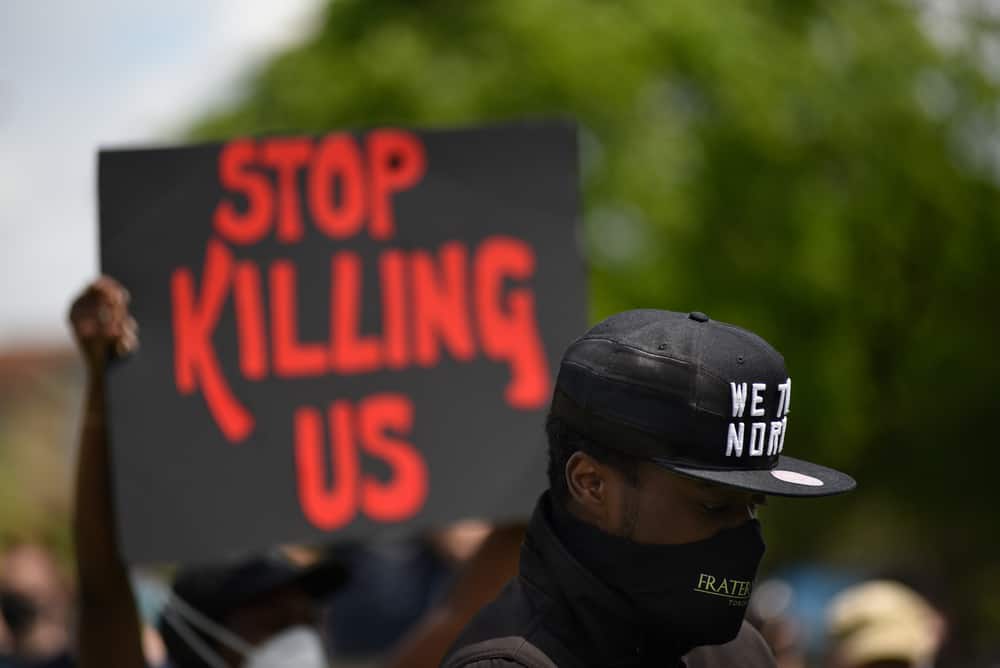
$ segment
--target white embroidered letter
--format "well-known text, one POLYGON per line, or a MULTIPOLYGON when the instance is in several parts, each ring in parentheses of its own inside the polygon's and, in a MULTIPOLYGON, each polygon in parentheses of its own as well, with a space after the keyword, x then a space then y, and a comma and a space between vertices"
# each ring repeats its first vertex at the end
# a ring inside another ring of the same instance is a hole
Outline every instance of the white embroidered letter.
POLYGON ((738 424, 738 432, 735 423, 730 423, 729 426, 727 441, 726 456, 732 456, 741 457, 744 445, 745 426, 742 422, 738 424))
POLYGON ((780 441, 782 435, 783 423, 782 421, 772 421, 768 440, 767 453, 768 456, 774 455, 779 451, 780 441))
POLYGON ((751 433, 751 437, 749 451, 749 456, 759 456, 763 454, 764 450, 764 446, 765 434, 767 426, 767 422, 756 422, 752 424, 751 433))
POLYGON ((765 411, 762 405, 764 398, 760 393, 766 391, 766 384, 762 383, 753 383, 751 397, 751 416, 757 417, 764 416, 765 411))
POLYGON ((788 414, 790 402, 791 384, 790 378, 787 378, 785 382, 778 385, 779 395, 779 399, 776 417, 782 417, 788 414))
POLYGON ((731 382, 732 408, 732 417, 741 417, 743 416, 747 395, 747 384, 745 383, 738 384, 731 382))
POLYGON ((779 441, 777 452, 781 453, 783 450, 784 443, 787 430, 787 417, 782 419, 782 425, 780 443, 779 441))

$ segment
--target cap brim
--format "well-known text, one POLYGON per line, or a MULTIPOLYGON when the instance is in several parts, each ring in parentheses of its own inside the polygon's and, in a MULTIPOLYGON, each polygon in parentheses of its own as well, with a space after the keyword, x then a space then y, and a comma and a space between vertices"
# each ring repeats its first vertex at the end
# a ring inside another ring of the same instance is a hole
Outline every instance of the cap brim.
POLYGON ((345 583, 349 576, 346 567, 336 560, 326 559, 306 567, 299 567, 287 562, 281 567, 276 567, 265 575, 258 575, 250 582, 241 583, 238 587, 239 594, 227 603, 230 609, 267 595, 279 589, 290 587, 296 587, 315 600, 322 600, 337 590, 345 583))
POLYGON ((666 460, 654 459, 656 463, 685 476, 770 495, 793 497, 815 497, 835 495, 850 491, 856 487, 856 481, 848 475, 834 469, 794 458, 780 455, 774 469, 756 470, 709 470, 674 464, 666 460))
POLYGON ((342 562, 329 557, 303 570, 295 581, 308 594, 315 598, 324 598, 342 587, 349 578, 348 570, 342 562))

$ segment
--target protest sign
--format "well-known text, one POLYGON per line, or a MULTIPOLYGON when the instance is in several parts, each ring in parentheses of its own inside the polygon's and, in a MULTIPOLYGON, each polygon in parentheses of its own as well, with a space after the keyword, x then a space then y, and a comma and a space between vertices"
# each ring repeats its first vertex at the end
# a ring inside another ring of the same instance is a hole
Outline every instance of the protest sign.
POLYGON ((108 382, 114 488, 121 546, 130 561, 209 560, 284 542, 363 538, 385 531, 409 531, 472 516, 500 521, 526 517, 544 483, 545 453, 544 420, 561 351, 585 326, 584 270, 577 250, 578 184, 575 128, 568 123, 538 122, 471 129, 422 131, 388 128, 305 137, 239 138, 222 144, 101 152, 99 163, 101 269, 129 289, 142 345, 136 354, 111 366, 108 382))

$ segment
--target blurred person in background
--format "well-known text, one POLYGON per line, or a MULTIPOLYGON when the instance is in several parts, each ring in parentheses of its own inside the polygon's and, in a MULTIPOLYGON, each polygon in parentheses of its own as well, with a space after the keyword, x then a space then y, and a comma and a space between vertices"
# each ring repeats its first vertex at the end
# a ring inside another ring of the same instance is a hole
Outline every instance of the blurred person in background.
POLYGON ((445 595, 455 577, 491 531, 489 523, 468 521, 414 535, 392 536, 364 541, 343 543, 330 548, 330 553, 348 564, 351 575, 350 582, 333 596, 325 628, 338 659, 368 664, 383 661, 386 655, 445 595))
MULTIPOLYGON (((351 580, 332 597, 325 623, 325 629, 337 658, 365 665, 383 660, 387 651, 439 601, 468 555, 460 555, 457 559, 436 540, 441 531, 434 531, 417 536, 392 536, 381 539, 348 542, 331 547, 329 552, 349 565, 351 580)), ((477 543, 484 537, 478 532, 472 536, 477 543)))
MULTIPOLYGON (((284 666, 291 668, 322 668, 328 664, 318 631, 319 601, 345 579, 340 567, 323 563, 304 569, 280 558, 264 557, 230 565, 183 567, 177 575, 159 623, 173 668, 262 668, 284 666)), ((83 668, 142 668, 146 663, 141 644, 141 624, 126 564, 117 549, 111 491, 104 385, 105 368, 111 356, 127 354, 137 346, 137 325, 128 312, 128 294, 117 282, 103 277, 87 288, 71 305, 69 320, 87 366, 88 380, 77 474, 73 529, 79 588, 79 665, 83 668)))
POLYGON ((760 633, 772 650, 778 668, 805 668, 806 660, 802 626, 795 618, 791 608, 794 595, 794 591, 789 582, 774 578, 766 580, 755 587, 748 609, 747 619, 760 633))
POLYGON ((436 533, 433 539, 443 553, 452 555, 459 567, 444 594, 407 633, 395 648, 385 668, 436 668, 449 648, 478 611, 497 596, 506 582, 517 574, 519 551, 525 532, 525 526, 521 524, 495 527, 481 540, 471 541, 467 526, 459 525, 436 533))
POLYGON ((461 629, 479 608, 496 596, 502 586, 516 571, 518 547, 523 536, 523 526, 497 527, 480 520, 464 520, 414 536, 398 537, 340 544, 329 549, 329 553, 345 563, 350 573, 350 581, 331 598, 324 625, 337 666, 385 666, 405 668, 435 668, 461 629))
POLYGON ((847 588, 832 600, 827 609, 827 632, 829 643, 828 668, 931 668, 944 639, 945 627, 943 616, 915 591, 897 582, 886 580, 873 580, 847 588))
POLYGON ((7 632, 7 647, 0 655, 0 668, 67 668, 74 665, 69 651, 70 647, 71 592, 50 551, 37 543, 23 542, 7 547, 0 556, 0 609, 7 632))
POLYGON ((160 615, 159 629, 164 639, 171 665, 177 668, 220 668, 224 666, 319 668, 328 664, 326 648, 318 630, 323 601, 345 581, 346 573, 338 562, 320 561, 307 568, 292 562, 279 551, 272 554, 222 565, 184 567, 175 575, 170 595, 160 615))

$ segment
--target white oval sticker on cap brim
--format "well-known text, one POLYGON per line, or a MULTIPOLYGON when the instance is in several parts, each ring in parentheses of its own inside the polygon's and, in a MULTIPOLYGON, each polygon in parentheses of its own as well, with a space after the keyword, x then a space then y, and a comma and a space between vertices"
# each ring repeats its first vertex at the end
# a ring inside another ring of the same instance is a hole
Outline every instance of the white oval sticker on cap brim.
POLYGON ((779 469, 770 471, 771 475, 781 481, 793 484, 815 487, 823 486, 824 482, 818 478, 797 472, 779 469))

